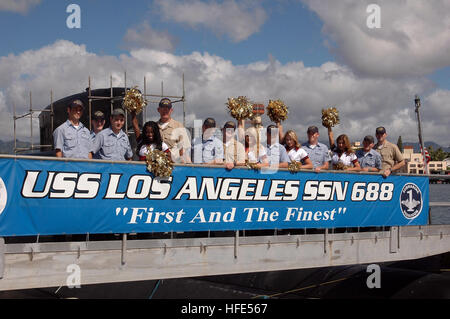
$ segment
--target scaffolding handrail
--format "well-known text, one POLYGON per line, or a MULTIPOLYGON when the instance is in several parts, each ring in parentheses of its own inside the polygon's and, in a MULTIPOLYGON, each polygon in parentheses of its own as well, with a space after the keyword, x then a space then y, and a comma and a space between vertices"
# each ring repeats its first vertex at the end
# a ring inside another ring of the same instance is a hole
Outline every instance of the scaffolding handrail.
POLYGON ((29 92, 29 112, 25 114, 17 116, 16 111, 16 105, 17 104, 13 103, 13 111, 14 109, 13 117, 14 127, 13 125, 14 135, 14 152, 16 155, 18 151, 32 151, 39 148, 48 146, 44 145, 38 145, 34 144, 33 127, 33 119, 39 119, 39 116, 34 116, 34 113, 41 112, 50 112, 51 121, 50 125, 53 132, 54 122, 53 96, 53 89, 50 92, 50 111, 46 108, 42 109, 33 109, 32 105, 32 91, 29 92), (17 148, 17 128, 16 121, 20 119, 27 118, 28 116, 30 119, 30 142, 31 146, 26 148, 17 148))

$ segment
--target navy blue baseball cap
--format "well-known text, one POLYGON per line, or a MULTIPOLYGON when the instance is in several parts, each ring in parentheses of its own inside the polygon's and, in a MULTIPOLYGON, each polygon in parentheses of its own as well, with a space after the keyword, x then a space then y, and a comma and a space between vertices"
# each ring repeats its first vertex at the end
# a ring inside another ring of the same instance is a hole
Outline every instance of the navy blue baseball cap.
POLYGON ((125 113, 123 109, 121 108, 118 108, 114 109, 111 115, 111 116, 115 116, 120 115, 125 116, 125 113))
POLYGON ((84 110, 84 105, 82 101, 78 99, 76 100, 74 100, 70 102, 69 106, 70 108, 79 106, 83 108, 84 110))
POLYGON ((172 104, 171 100, 167 98, 163 98, 163 100, 162 98, 159 104, 159 107, 165 107, 172 108, 172 104))
POLYGON ((381 126, 382 127, 378 127, 376 130, 376 134, 378 134, 382 135, 386 133, 386 129, 385 128, 381 126))

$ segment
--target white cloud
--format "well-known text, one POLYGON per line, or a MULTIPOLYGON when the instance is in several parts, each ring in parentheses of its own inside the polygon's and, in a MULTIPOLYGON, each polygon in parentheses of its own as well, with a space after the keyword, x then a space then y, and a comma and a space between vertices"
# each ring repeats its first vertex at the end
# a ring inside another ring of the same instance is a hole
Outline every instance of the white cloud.
MULTIPOLYGON (((59 41, 40 49, 0 58, 0 107, 2 116, 0 122, 2 140, 12 139, 12 102, 17 104, 18 114, 27 112, 29 91, 33 91, 33 104, 36 109, 49 105, 50 89, 54 90, 55 100, 84 91, 88 83, 88 75, 91 75, 93 88, 109 87, 109 75, 113 74, 114 86, 123 86, 123 72, 127 70, 127 85, 143 87, 143 77, 147 76, 147 91, 159 93, 160 82, 164 80, 164 91, 169 95, 181 95, 181 75, 185 72, 187 125, 192 127, 194 118, 203 119, 210 116, 215 118, 219 125, 230 119, 225 106, 228 97, 245 95, 257 102, 267 103, 269 99, 283 99, 290 109, 289 118, 284 124, 286 129, 296 129, 301 140, 305 140, 307 127, 311 125, 321 126, 321 108, 333 105, 339 108, 342 123, 335 128, 336 134, 347 133, 352 140, 359 139, 368 134, 374 135, 375 128, 380 125, 386 126, 391 140, 395 141, 400 134, 404 141, 417 141, 417 132, 414 111, 414 95, 419 94, 423 98, 424 140, 433 140, 439 143, 448 143, 449 127, 450 91, 433 89, 433 83, 425 78, 404 79, 400 80, 393 79, 361 78, 348 67, 332 62, 326 63, 319 67, 305 67, 301 61, 283 64, 273 58, 246 65, 235 65, 230 61, 211 54, 194 52, 188 55, 178 56, 170 53, 146 49, 134 50, 119 57, 101 56, 88 52, 84 46, 67 41, 59 41)), ((155 104, 151 104, 148 114, 150 119, 158 119, 155 104)), ((174 115, 176 119, 182 121, 181 104, 176 104, 174 115)), ((29 135, 27 121, 18 135, 23 139, 29 135)), ((326 138, 326 130, 321 128, 322 138, 326 138)), ((268 119, 264 116, 264 122, 268 125, 268 119)))
POLYGON ((312 10, 317 13, 320 18, 324 23, 323 33, 336 44, 330 48, 341 61, 347 64, 355 71, 365 75, 385 77, 418 76, 429 74, 440 68, 450 65, 450 4, 449 0, 435 0, 431 1, 415 0, 379 0, 375 2, 381 7, 381 29, 368 29, 366 22, 370 14, 366 12, 367 6, 374 0, 323 0, 319 1, 311 0, 302 0, 312 10))
POLYGON ((267 15, 264 9, 256 1, 242 1, 226 0, 220 3, 215 1, 204 2, 199 0, 157 0, 155 3, 156 9, 161 12, 161 17, 165 20, 186 25, 192 28, 202 27, 213 32, 218 35, 226 35, 234 42, 240 42, 246 39, 258 31, 267 19, 267 15))
POLYGON ((42 1, 40 0, 0 0, 0 11, 7 11, 24 14, 28 12, 31 8, 37 5, 42 1))
POLYGON ((443 137, 444 137, 443 146, 450 146, 450 91, 446 90, 438 89, 430 94, 422 101, 421 112, 421 116, 425 124, 425 131, 431 131, 436 128, 440 130, 443 137))
POLYGON ((6 114, 7 110, 6 102, 4 94, 1 90, 0 92, 0 113, 2 114, 6 114))
POLYGON ((166 31, 159 31, 154 29, 150 26, 148 22, 144 22, 135 28, 129 28, 123 40, 126 48, 130 49, 143 48, 147 48, 155 50, 169 51, 170 52, 174 50, 176 45, 177 40, 171 35, 166 31))

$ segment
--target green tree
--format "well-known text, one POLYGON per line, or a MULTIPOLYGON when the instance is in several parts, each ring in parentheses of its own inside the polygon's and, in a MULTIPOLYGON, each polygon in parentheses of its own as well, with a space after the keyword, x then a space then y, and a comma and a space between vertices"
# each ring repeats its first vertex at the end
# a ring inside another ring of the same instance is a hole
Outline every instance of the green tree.
POLYGON ((442 148, 440 148, 436 150, 433 150, 431 147, 431 151, 429 148, 429 152, 431 159, 431 161, 442 161, 447 157, 447 153, 442 150, 442 148))
POLYGON ((434 150, 432 146, 431 145, 428 147, 426 147, 426 151, 427 149, 429 156, 430 154, 431 160, 432 162, 433 158, 432 155, 434 151, 434 150))
POLYGON ((404 151, 402 140, 401 136, 399 136, 397 143, 397 145, 400 151, 403 153, 404 151))

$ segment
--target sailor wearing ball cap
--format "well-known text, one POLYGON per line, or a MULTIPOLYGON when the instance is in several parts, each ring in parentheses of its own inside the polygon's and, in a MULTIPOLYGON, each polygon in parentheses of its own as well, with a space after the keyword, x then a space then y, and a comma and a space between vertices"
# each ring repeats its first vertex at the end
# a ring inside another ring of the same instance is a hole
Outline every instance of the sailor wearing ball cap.
POLYGON ((362 171, 373 172, 377 172, 381 170, 382 166, 382 160, 381 156, 378 152, 373 149, 374 143, 374 138, 370 135, 366 135, 363 140, 363 148, 356 151, 356 155, 360 164, 362 171))
POLYGON ((318 139, 320 135, 317 126, 310 126, 307 131, 308 138, 308 142, 301 147, 307 152, 308 156, 311 160, 315 171, 318 172, 323 169, 329 169, 329 162, 331 159, 327 146, 323 144, 318 142, 318 139))
POLYGON ((105 123, 105 114, 101 111, 99 110, 94 113, 92 117, 91 124, 92 125, 91 136, 93 138, 95 138, 96 134, 97 134, 102 130, 103 130, 105 123))
POLYGON ((375 149, 381 154, 382 160, 382 168, 383 176, 385 177, 389 176, 392 172, 401 168, 405 165, 405 162, 403 156, 398 147, 398 146, 386 140, 387 134, 385 128, 381 126, 376 129, 376 137, 379 142, 375 145, 375 149))
POLYGON ((106 160, 114 160, 116 161, 131 160, 133 155, 128 137, 122 129, 125 122, 125 112, 120 108, 114 109, 110 118, 111 125, 110 127, 99 132, 93 142, 93 154, 98 153, 100 158, 106 160))
POLYGON ((173 119, 172 118, 173 109, 171 100, 167 98, 163 98, 160 102, 158 108, 158 113, 160 114, 160 118, 158 124, 163 142, 167 144, 171 152, 171 157, 174 162, 182 162, 189 163, 191 162, 189 154, 191 148, 191 144, 185 129, 183 125, 179 122, 173 119))
POLYGON ((90 132, 80 121, 82 115, 84 110, 84 105, 81 100, 72 100, 67 107, 68 120, 55 129, 53 133, 55 151, 57 157, 91 159, 92 157, 91 150, 92 146, 91 141, 90 132))
MULTIPOLYGON (((99 132, 103 130, 105 123, 105 116, 103 112, 99 110, 94 113, 92 117, 91 124, 92 129, 90 133, 91 135, 92 143, 99 132)), ((93 154, 93 159, 100 159, 100 155, 98 153, 94 153, 96 154, 93 154)))

